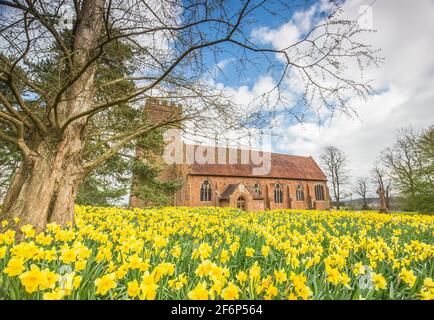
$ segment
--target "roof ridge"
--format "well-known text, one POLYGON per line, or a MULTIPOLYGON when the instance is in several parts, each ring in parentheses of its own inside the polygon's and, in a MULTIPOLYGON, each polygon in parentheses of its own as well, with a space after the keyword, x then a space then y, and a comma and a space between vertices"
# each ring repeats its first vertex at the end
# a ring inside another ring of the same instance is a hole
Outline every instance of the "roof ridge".
POLYGON ((279 152, 272 152, 260 150, 258 150, 250 148, 251 149, 245 148, 239 148, 231 147, 225 146, 227 147, 222 146, 214 145, 216 146, 210 145, 190 144, 184 142, 184 143, 186 146, 190 146, 199 147, 199 146, 204 147, 214 147, 231 149, 244 150, 252 151, 256 151, 260 152, 269 153, 272 155, 279 155, 292 157, 305 158, 313 158, 310 156, 305 156, 290 154, 279 152))

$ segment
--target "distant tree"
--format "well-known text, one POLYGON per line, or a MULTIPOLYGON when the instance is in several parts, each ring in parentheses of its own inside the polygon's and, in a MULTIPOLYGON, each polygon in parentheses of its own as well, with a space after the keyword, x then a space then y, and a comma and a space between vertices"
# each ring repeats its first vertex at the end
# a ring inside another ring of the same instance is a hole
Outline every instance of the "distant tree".
POLYGON ((425 179, 429 186, 433 186, 434 176, 434 125, 428 128, 421 133, 419 138, 417 142, 417 148, 419 152, 421 164, 421 170, 420 172, 425 179))
POLYGON ((348 167, 347 160, 345 155, 342 151, 337 148, 333 146, 328 146, 325 151, 320 157, 323 167, 326 173, 332 184, 334 198, 337 204, 337 209, 340 210, 340 203, 342 196, 342 188, 348 181, 348 174, 347 176, 348 167))
POLYGON ((362 200, 362 208, 363 210, 367 210, 369 208, 367 203, 368 183, 368 177, 361 177, 357 179, 356 185, 354 189, 354 192, 358 195, 359 195, 362 200))
POLYGON ((421 164, 422 164, 418 173, 420 177, 419 179, 420 183, 418 187, 419 192, 417 194, 419 207, 420 211, 434 213, 434 125, 425 130, 421 133, 417 142, 417 146, 419 151, 421 164))
POLYGON ((390 170, 390 174, 399 188, 404 189, 413 197, 415 195, 417 182, 417 168, 420 168, 421 162, 417 148, 417 135, 412 127, 408 127, 398 131, 398 135, 396 141, 393 146, 384 150, 382 154, 382 160, 384 165, 390 170))
POLYGON ((376 190, 380 189, 384 190, 386 205, 387 208, 390 208, 391 188, 391 186, 392 180, 388 174, 387 170, 379 164, 377 163, 373 169, 371 171, 372 182, 376 190))
POLYGON ((389 171, 390 176, 399 190, 399 196, 403 203, 405 210, 418 211, 429 211, 434 210, 434 175, 433 164, 434 160, 433 151, 433 126, 420 132, 412 127, 407 127, 399 130, 396 140, 392 147, 385 149, 382 154, 382 163, 389 171))

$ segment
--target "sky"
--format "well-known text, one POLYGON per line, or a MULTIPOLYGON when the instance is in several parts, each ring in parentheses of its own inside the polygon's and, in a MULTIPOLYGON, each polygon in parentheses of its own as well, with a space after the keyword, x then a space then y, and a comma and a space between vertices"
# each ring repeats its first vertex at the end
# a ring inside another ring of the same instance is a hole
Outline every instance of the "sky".
MULTIPOLYGON (((345 0, 343 4, 343 17, 351 19, 359 18, 361 23, 365 23, 377 31, 362 37, 361 41, 381 50, 379 55, 384 58, 384 63, 378 68, 369 68, 364 75, 368 79, 374 79, 374 86, 378 91, 367 101, 353 99, 349 102, 358 116, 350 118, 343 114, 334 114, 332 119, 327 111, 320 114, 321 118, 307 116, 302 123, 293 117, 282 114, 277 114, 272 131, 271 150, 276 152, 304 156, 312 156, 318 163, 320 155, 328 145, 335 145, 347 155, 351 177, 354 179, 368 175, 381 151, 393 143, 398 129, 410 125, 420 128, 425 128, 434 123, 434 0, 405 1, 387 0, 345 0)), ((278 48, 284 47, 295 42, 320 21, 320 15, 328 4, 328 0, 310 1, 297 0, 292 2, 298 4, 293 10, 279 12, 290 19, 270 19, 269 15, 259 12, 256 22, 249 27, 248 32, 252 41, 278 48)), ((274 86, 273 79, 262 67, 243 70, 242 76, 235 76, 236 68, 240 65, 233 56, 221 55, 219 61, 209 60, 209 64, 216 63, 215 73, 211 75, 213 85, 223 89, 239 104, 247 104, 253 99, 274 86)), ((288 87, 288 96, 298 93, 299 79, 289 76, 286 80, 288 87)), ((348 72, 356 72, 350 67, 348 72)))
MULTIPOLYGON (((351 105, 358 117, 349 118, 343 114, 334 114, 332 121, 319 121, 315 118, 309 118, 301 123, 292 118, 278 115, 273 128, 272 151, 282 153, 307 156, 311 155, 319 162, 319 156, 328 145, 335 145, 347 155, 350 173, 353 179, 368 175, 381 151, 393 143, 398 129, 410 125, 420 128, 425 128, 434 123, 434 0, 404 1, 384 0, 369 1, 357 0, 346 0, 343 6, 343 16, 354 19, 364 13, 359 19, 365 19, 360 23, 369 23, 376 32, 365 36, 362 40, 382 50, 379 55, 385 59, 383 64, 378 68, 369 69, 364 76, 374 80, 374 86, 378 91, 367 101, 352 98, 351 105)), ((252 31, 251 36, 276 47, 295 40, 307 29, 315 24, 315 12, 319 11, 322 1, 300 10, 295 11, 290 22, 279 25, 260 20, 252 31)), ((233 60, 221 60, 220 67, 227 76, 217 77, 217 83, 227 88, 237 102, 243 103, 256 96, 272 85, 272 80, 260 72, 253 73, 240 84, 227 78, 233 60)), ((325 120, 330 115, 324 114, 325 120)))

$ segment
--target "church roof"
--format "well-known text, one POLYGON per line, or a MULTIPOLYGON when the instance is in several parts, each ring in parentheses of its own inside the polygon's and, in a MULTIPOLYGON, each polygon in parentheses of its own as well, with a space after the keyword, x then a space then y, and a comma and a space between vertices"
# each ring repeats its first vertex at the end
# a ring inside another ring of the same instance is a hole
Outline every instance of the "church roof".
POLYGON ((220 198, 223 199, 229 199, 233 192, 238 188, 239 184, 239 183, 235 184, 229 184, 226 189, 221 195, 220 198))
MULTIPOLYGON (((234 184, 229 184, 225 190, 220 196, 220 199, 226 200, 230 199, 231 195, 235 192, 241 183, 238 183, 234 184)), ((263 198, 262 194, 255 194, 251 186, 244 186, 250 193, 252 195, 253 199, 263 199, 263 198)))
MULTIPOLYGON (((311 157, 298 156, 274 153, 271 153, 271 168, 268 174, 264 175, 254 175, 253 168, 260 168, 262 164, 258 165, 252 163, 246 164, 240 164, 241 160, 236 164, 207 164, 209 163, 201 164, 196 163, 189 165, 189 174, 194 175, 223 176, 246 177, 253 177, 274 178, 289 179, 306 180, 327 181, 326 177, 313 158, 311 157)), ((240 156, 240 150, 237 155, 240 156)))

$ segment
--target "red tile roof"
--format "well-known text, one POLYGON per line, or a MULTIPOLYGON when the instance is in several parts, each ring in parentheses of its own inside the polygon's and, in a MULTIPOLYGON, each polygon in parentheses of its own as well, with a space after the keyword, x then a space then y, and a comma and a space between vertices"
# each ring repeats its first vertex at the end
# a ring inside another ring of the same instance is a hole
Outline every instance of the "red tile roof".
MULTIPOLYGON (((295 156, 283 154, 271 153, 271 169, 269 173, 265 175, 257 175, 256 177, 274 178, 291 179, 308 180, 327 181, 326 177, 312 157, 295 156)), ((194 175, 225 176, 248 177, 255 177, 253 174, 253 168, 261 167, 261 165, 257 165, 252 163, 248 164, 201 164, 195 163, 190 165, 189 166, 189 174, 194 175)))

